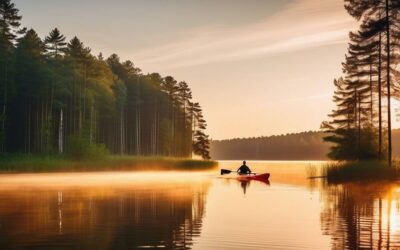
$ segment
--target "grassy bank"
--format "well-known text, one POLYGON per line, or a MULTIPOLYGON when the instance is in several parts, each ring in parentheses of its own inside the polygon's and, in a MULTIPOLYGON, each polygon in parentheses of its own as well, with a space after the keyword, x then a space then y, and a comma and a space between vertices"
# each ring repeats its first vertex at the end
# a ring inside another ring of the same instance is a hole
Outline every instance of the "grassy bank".
POLYGON ((324 177, 325 175, 329 183, 340 183, 354 181, 384 180, 400 180, 400 166, 398 162, 393 163, 391 167, 386 162, 372 161, 362 161, 360 162, 339 162, 331 163, 327 164, 324 168, 324 177))
POLYGON ((211 169, 217 166, 217 162, 213 161, 208 161, 187 159, 160 157, 146 157, 124 156, 107 156, 101 159, 81 160, 71 160, 61 156, 48 156, 26 155, 0 155, 0 172, 56 172, 89 171, 124 171, 147 170, 204 170, 211 169))

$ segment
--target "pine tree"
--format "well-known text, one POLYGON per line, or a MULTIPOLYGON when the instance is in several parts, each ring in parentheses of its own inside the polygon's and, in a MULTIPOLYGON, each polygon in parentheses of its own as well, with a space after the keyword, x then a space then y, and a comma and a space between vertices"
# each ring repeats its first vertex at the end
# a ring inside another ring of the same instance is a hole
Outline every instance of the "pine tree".
POLYGON ((0 29, 0 67, 8 67, 6 71, 0 69, 0 89, 5 91, 0 104, 7 110, 13 110, 7 117, 7 122, 1 114, 1 121, 7 130, 1 129, 0 140, 7 138, 4 150, 8 152, 47 153, 57 152, 72 157, 81 157, 79 150, 89 152, 107 147, 113 153, 143 155, 161 155, 179 157, 192 155, 193 150, 205 159, 209 159, 209 140, 205 133, 206 123, 201 113, 200 104, 191 102, 192 96, 189 85, 185 82, 179 82, 170 76, 163 78, 159 73, 143 74, 130 60, 122 61, 115 53, 105 60, 101 53, 96 57, 91 54, 91 49, 87 47, 75 36, 67 44, 64 37, 56 27, 42 41, 33 29, 18 31, 19 21, 18 12, 10 1, 0 1, 0 17, 4 17, 4 8, 16 17, 12 23, 1 20, 0 29), (10 91, 9 84, 14 77, 15 81, 10 91))
POLYGON ((8 105, 10 97, 9 94, 11 87, 11 78, 13 63, 12 59, 14 50, 14 45, 16 41, 17 35, 23 33, 19 31, 21 16, 18 14, 19 10, 14 6, 16 5, 9 0, 0 0, 0 93, 2 93, 0 97, 1 110, 0 117, 0 121, 1 125, 0 130, 0 152, 4 151, 6 137, 8 105))
POLYGON ((10 117, 12 130, 10 133, 14 136, 13 144, 18 147, 23 148, 25 152, 32 153, 30 152, 40 153, 45 152, 47 147, 45 139, 46 131, 46 123, 45 119, 48 105, 47 107, 48 79, 48 72, 46 67, 44 54, 45 48, 43 43, 34 30, 30 29, 25 36, 19 39, 16 51, 16 85, 17 95, 11 104, 16 113, 10 117))
POLYGON ((210 151, 210 143, 208 135, 206 135, 204 131, 206 130, 207 126, 206 121, 205 121, 203 116, 201 107, 197 104, 193 104, 193 110, 193 114, 195 118, 195 124, 193 134, 194 141, 193 142, 193 151, 195 155, 200 155, 203 159, 207 160, 211 159, 209 149, 210 151))
POLYGON ((323 122, 321 126, 323 130, 329 134, 323 140, 334 143, 329 154, 329 158, 340 160, 352 160, 356 159, 358 155, 356 150, 357 146, 356 143, 357 141, 355 137, 356 123, 356 100, 354 91, 350 88, 350 83, 342 78, 340 78, 334 81, 335 91, 333 99, 337 107, 329 116, 332 120, 323 122))
POLYGON ((358 20, 363 20, 364 23, 369 22, 377 24, 383 24, 375 26, 379 29, 379 39, 382 43, 382 34, 385 34, 385 42, 384 49, 385 55, 381 55, 385 60, 386 65, 384 78, 386 82, 387 115, 387 130, 388 138, 387 145, 388 143, 387 158, 390 165, 392 161, 392 147, 391 114, 391 100, 394 92, 399 86, 396 86, 392 76, 397 74, 395 72, 397 67, 399 54, 399 50, 393 50, 393 41, 398 40, 398 31, 399 29, 396 24, 400 21, 399 17, 400 5, 397 0, 345 0, 345 7, 349 13, 351 15, 358 20))
MULTIPOLYGON (((54 102, 55 96, 59 96, 59 94, 54 92, 60 89, 60 70, 62 62, 62 57, 67 50, 65 39, 65 36, 61 34, 59 30, 55 27, 49 34, 44 41, 46 45, 46 53, 49 57, 48 59, 49 67, 52 73, 50 100, 50 111, 48 119, 48 124, 50 131, 53 129, 54 120, 53 122, 54 102)), ((64 110, 65 105, 60 98, 57 103, 59 107, 59 114, 57 139, 58 151, 59 153, 63 153, 64 139, 63 137, 64 133, 63 123, 64 121, 64 110)), ((50 132, 49 143, 52 144, 53 142, 51 135, 54 134, 50 132)))
POLYGON ((57 57, 61 55, 66 52, 66 47, 67 43, 65 41, 65 36, 61 34, 59 30, 55 27, 44 40, 46 45, 48 55, 52 57, 57 57))
POLYGON ((11 0, 0 0, 0 34, 5 36, 6 40, 10 41, 11 42, 15 42, 19 32, 20 22, 22 18, 18 13, 20 11, 16 8, 14 3, 11 3, 11 0))

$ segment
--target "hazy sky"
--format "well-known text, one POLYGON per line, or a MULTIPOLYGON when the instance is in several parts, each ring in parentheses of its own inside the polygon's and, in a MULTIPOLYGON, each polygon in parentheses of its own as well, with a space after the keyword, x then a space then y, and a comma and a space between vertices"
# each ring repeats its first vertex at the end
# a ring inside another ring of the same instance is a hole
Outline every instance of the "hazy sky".
POLYGON ((208 132, 214 140, 235 137, 248 137, 296 132, 308 130, 317 130, 332 108, 333 79, 341 74, 341 62, 344 58, 348 32, 356 27, 355 22, 349 17, 344 9, 342 0, 117 0, 113 1, 105 0, 14 0, 23 17, 23 25, 34 28, 43 38, 53 27, 58 27, 69 39, 76 35, 97 54, 100 50, 106 56, 115 52, 123 59, 130 59, 145 72, 160 72, 163 76, 172 75, 178 80, 184 80, 189 83, 194 93, 194 99, 202 105, 209 126, 208 132))

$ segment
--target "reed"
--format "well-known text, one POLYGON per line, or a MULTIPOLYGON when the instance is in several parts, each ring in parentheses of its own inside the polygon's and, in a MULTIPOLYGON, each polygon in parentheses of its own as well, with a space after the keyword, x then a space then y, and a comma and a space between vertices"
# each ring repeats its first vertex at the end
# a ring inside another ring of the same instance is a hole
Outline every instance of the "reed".
POLYGON ((387 162, 373 161, 358 161, 356 162, 337 162, 329 163, 324 167, 323 171, 329 183, 338 183, 354 181, 386 180, 395 180, 400 179, 400 165, 398 162, 394 162, 390 167, 387 162))

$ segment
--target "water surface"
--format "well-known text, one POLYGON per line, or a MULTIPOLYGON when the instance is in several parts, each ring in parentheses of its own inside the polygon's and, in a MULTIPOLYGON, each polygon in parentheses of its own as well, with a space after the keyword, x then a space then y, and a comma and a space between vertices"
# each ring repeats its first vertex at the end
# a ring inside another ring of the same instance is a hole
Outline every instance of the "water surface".
MULTIPOLYGON (((271 172, 270 182, 241 182, 232 177, 220 177, 218 171, 200 172, 132 172, 96 173, 17 174, 0 176, 0 249, 182 249, 336 249, 375 248, 400 249, 400 202, 399 195, 400 185, 396 183, 352 183, 344 185, 327 186, 322 180, 307 180, 307 174, 315 174, 323 163, 319 162, 248 162, 258 172, 271 172)), ((241 162, 220 162, 220 168, 235 169, 241 162)))

